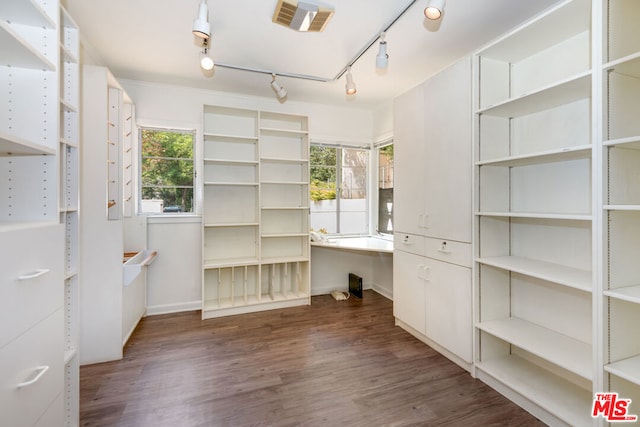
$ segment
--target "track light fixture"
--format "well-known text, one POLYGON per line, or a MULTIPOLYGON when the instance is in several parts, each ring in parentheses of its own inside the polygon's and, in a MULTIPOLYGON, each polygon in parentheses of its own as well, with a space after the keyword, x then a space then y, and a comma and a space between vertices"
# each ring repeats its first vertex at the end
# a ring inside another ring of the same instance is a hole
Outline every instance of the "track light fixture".
POLYGON ((388 63, 387 44, 385 40, 385 33, 381 33, 380 38, 379 49, 378 53, 376 57, 376 67, 380 69, 387 69, 388 63))
POLYGON ((276 77, 276 74, 272 74, 272 80, 270 84, 270 85, 276 96, 280 101, 284 101, 287 96, 287 93, 285 89, 279 84, 275 81, 276 77))
POLYGON ((446 0, 429 0, 427 6, 424 10, 425 18, 432 20, 437 20, 441 18, 444 11, 446 0))
POLYGON ((346 81, 346 85, 345 87, 347 96, 348 95, 352 95, 356 94, 357 90, 351 73, 351 66, 349 66, 348 68, 347 66, 346 81))
POLYGON ((203 50, 200 54, 200 64, 202 69, 206 71, 211 71, 214 67, 214 62, 210 56, 209 57, 208 40, 204 38, 203 43, 203 50))
POLYGON ((210 26, 208 20, 208 8, 206 2, 206 0, 202 0, 199 6, 198 14, 193 24, 192 31, 195 36, 202 38, 206 40, 210 37, 210 26))

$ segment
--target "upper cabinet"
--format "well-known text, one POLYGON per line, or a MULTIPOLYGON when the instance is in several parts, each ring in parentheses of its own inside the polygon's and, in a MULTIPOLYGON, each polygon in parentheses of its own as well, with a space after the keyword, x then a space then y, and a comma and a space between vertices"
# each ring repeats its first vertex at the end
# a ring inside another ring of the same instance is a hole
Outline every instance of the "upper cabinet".
POLYGON ((394 225, 395 231, 442 239, 448 239, 471 243, 471 221, 470 216, 472 196, 471 169, 471 112, 469 108, 471 94, 470 59, 467 57, 394 100, 394 147, 396 164, 402 165, 394 171, 394 225))

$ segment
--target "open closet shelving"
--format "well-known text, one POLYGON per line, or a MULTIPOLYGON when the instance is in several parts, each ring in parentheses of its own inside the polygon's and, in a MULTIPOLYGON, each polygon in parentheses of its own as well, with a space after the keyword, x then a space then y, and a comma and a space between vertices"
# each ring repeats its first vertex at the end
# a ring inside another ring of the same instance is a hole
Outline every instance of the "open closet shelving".
POLYGON ((604 9, 602 88, 604 122, 602 136, 604 191, 603 209, 605 220, 605 263, 603 296, 606 328, 608 335, 604 344, 605 356, 605 390, 618 392, 623 397, 632 399, 632 414, 640 413, 640 371, 640 343, 637 338, 637 327, 640 322, 640 266, 638 262, 640 243, 640 123, 638 119, 640 112, 640 34, 637 23, 640 18, 640 3, 628 0, 611 0, 605 2, 604 9))
POLYGON ((0 389, 2 421, 8 425, 78 425, 79 378, 78 355, 78 242, 79 100, 79 29, 58 1, 32 0, 15 0, 0 3, 0 42, 4 62, 0 68, 0 101, 5 111, 0 128, 0 241, 5 242, 0 248, 0 270, 3 331, 0 335, 0 389))
POLYGON ((592 141, 592 9, 590 0, 569 0, 561 3, 479 51, 475 56, 476 106, 475 116, 476 246, 476 344, 475 367, 477 376, 518 402, 523 397, 538 410, 537 415, 551 424, 589 425, 593 423, 590 410, 594 392, 599 386, 599 373, 593 360, 598 348, 598 317, 593 314, 598 295, 594 285, 592 243, 597 236, 597 217, 594 206, 594 149, 592 141))
POLYGON ((204 106, 204 169, 203 246, 203 300, 202 317, 206 318, 309 303, 310 299, 308 175, 309 146, 307 117, 302 116, 216 106, 204 106))

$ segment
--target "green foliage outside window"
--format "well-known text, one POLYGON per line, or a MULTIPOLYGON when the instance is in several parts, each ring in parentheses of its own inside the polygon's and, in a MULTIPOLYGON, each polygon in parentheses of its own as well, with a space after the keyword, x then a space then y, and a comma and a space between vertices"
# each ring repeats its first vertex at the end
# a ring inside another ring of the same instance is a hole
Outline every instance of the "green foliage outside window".
POLYGON ((143 200, 154 199, 162 199, 165 212, 193 212, 194 162, 193 158, 194 136, 192 132, 169 131, 150 129, 142 129, 141 134, 141 191, 143 200))

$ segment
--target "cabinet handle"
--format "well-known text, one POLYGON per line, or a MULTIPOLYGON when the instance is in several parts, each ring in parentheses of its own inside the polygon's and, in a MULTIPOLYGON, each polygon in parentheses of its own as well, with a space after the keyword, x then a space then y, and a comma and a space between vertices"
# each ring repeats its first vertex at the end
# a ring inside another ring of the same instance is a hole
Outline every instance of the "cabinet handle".
POLYGON ((40 366, 36 368, 35 372, 37 372, 37 374, 30 380, 17 384, 17 389, 29 386, 35 383, 48 371, 49 367, 50 366, 40 366))
POLYGON ((430 267, 428 266, 423 266, 424 273, 423 277, 423 281, 424 280, 428 282, 430 281, 430 267))
POLYGON ((50 272, 50 269, 39 269, 34 272, 29 274, 22 275, 17 278, 17 280, 22 281, 24 281, 34 279, 44 275, 50 272))
POLYGON ((441 245, 439 249, 438 248, 438 252, 446 254, 448 254, 452 253, 451 251, 447 249, 447 243, 445 240, 441 245))

